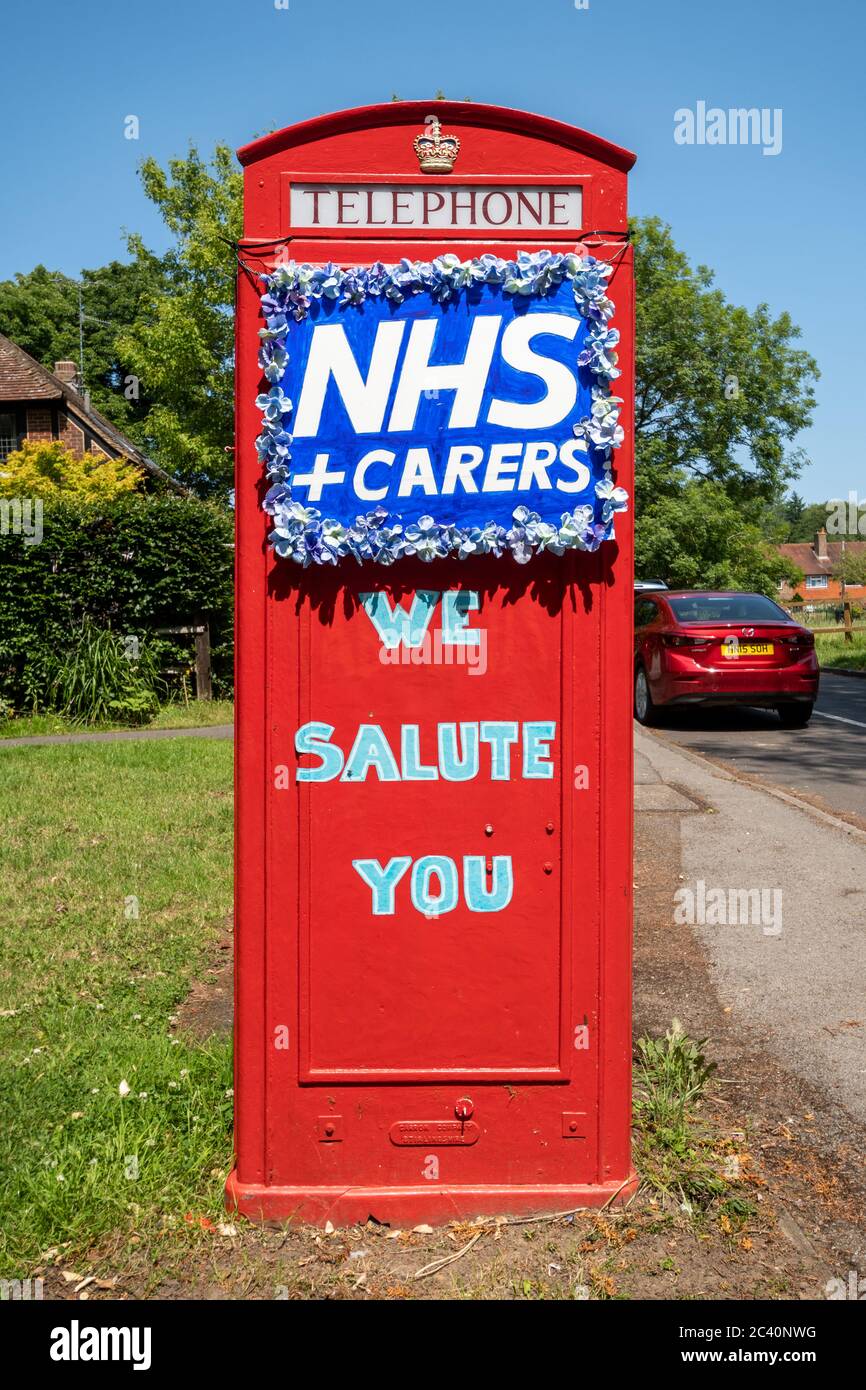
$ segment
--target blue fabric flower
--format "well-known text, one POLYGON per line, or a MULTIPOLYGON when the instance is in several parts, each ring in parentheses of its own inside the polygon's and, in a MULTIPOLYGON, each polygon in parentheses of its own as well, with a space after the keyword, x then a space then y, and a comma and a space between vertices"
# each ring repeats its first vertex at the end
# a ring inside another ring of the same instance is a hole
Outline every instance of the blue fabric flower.
POLYGON ((405 554, 416 554, 421 559, 427 562, 439 557, 444 557, 448 552, 448 547, 440 526, 435 523, 432 517, 425 515, 415 523, 405 528, 405 554))
POLYGON ((621 487, 615 486, 610 477, 596 483, 595 488, 596 495, 602 500, 602 520, 606 523, 610 521, 615 513, 627 509, 629 499, 627 491, 621 487))

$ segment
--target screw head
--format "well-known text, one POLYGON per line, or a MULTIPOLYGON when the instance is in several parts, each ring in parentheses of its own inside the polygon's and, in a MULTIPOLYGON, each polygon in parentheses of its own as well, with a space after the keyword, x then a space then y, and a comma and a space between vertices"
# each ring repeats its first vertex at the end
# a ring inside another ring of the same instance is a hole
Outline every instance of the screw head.
POLYGON ((543 866, 544 873, 550 875, 553 871, 553 864, 550 862, 546 862, 543 866))
POLYGON ((454 1109, 455 1116, 460 1120, 465 1121, 469 1120, 474 1112, 474 1103, 469 1097, 463 1097, 456 1102, 454 1109))
POLYGON ((484 826, 485 833, 488 837, 493 835, 494 831, 494 828, 492 824, 489 823, 484 826))

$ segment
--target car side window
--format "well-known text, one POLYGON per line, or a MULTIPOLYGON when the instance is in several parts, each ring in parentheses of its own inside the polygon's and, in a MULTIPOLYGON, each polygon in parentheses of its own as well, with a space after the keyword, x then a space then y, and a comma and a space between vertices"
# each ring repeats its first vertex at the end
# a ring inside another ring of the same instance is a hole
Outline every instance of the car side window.
POLYGON ((641 598, 636 601, 635 608, 635 629, 642 628, 653 622, 658 613, 658 606, 652 599, 641 598))

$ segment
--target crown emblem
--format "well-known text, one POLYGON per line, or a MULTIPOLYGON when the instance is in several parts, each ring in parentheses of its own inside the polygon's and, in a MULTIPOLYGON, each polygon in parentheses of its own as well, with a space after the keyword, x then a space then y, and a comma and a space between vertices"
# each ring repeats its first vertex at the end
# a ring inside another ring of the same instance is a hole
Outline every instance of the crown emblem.
POLYGON ((457 136, 442 133, 440 122, 436 119, 431 119, 426 126, 424 132, 416 137, 413 143, 415 151, 418 157, 421 171, 428 173, 448 173, 452 170, 460 148, 460 142, 457 136))

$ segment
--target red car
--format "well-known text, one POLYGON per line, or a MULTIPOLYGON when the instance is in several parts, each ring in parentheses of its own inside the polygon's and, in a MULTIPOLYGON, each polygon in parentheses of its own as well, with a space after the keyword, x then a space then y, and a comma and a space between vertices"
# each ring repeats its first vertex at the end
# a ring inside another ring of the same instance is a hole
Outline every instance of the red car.
POLYGON ((804 727, 810 719, 818 692, 819 672, 812 632, 793 621, 781 607, 765 596, 755 593, 663 590, 635 593, 634 713, 638 721, 646 726, 657 722, 666 708, 687 705, 748 705, 776 708, 784 728, 804 727))

